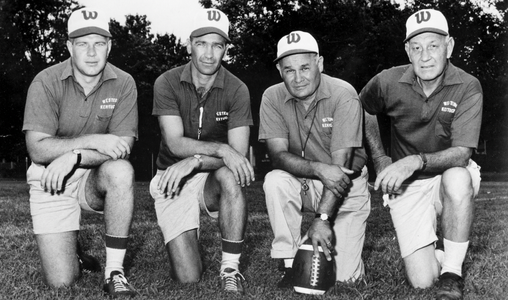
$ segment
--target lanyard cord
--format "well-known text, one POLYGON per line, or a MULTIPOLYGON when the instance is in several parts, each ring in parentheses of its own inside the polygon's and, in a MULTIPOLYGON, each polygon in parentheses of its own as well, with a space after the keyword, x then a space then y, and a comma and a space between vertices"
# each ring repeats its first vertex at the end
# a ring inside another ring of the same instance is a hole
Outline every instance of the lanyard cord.
MULTIPOLYGON (((204 108, 204 103, 202 103, 199 108, 200 114, 199 114, 198 133, 197 138, 199 141, 201 136, 202 130, 202 124, 204 108)), ((202 87, 201 87, 197 89, 197 92, 199 97, 198 101, 201 102, 202 99, 207 95, 208 91, 209 90, 206 90, 202 87)))
POLYGON ((316 105, 314 105, 313 109, 315 109, 311 124, 306 137, 305 139, 305 143, 303 143, 301 134, 300 133, 300 126, 297 111, 296 105, 296 101, 294 101, 293 104, 295 112, 296 119, 298 127, 298 132, 300 141, 301 149, 301 157, 304 158, 305 158, 305 151, 307 144, 308 141, 311 134, 311 131, 316 117, 318 102, 316 102, 316 105))

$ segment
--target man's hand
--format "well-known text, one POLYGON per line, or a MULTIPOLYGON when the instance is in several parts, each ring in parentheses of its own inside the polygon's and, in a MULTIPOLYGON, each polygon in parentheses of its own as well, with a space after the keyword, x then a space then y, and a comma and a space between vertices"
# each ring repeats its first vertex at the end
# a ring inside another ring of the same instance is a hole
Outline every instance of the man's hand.
POLYGON ((246 185, 250 185, 251 182, 255 180, 255 174, 253 168, 250 163, 248 159, 243 155, 228 145, 223 145, 225 146, 221 148, 220 155, 223 160, 224 164, 233 172, 236 182, 243 187, 246 185))
POLYGON ((325 256, 328 261, 332 261, 332 253, 333 247, 332 243, 333 233, 329 222, 316 218, 311 225, 307 233, 302 239, 302 244, 308 239, 310 238, 312 243, 315 255, 319 255, 319 251, 318 246, 321 245, 325 256))
POLYGON ((164 193, 172 198, 178 193, 180 184, 182 180, 187 176, 192 173, 199 164, 199 162, 196 158, 192 157, 188 157, 172 165, 166 169, 164 173, 161 177, 158 183, 158 188, 160 193, 164 193))
POLYGON ((347 174, 352 174, 355 172, 346 168, 335 165, 331 165, 322 163, 318 163, 317 168, 317 174, 319 178, 325 187, 331 191, 335 196, 341 198, 345 195, 350 184, 350 180, 347 174))
POLYGON ((71 152, 67 152, 62 155, 54 160, 47 166, 42 175, 41 180, 41 185, 44 190, 54 192, 63 192, 64 181, 66 178, 73 170, 77 161, 76 155, 71 152))
POLYGON ((103 154, 109 156, 114 160, 127 158, 131 151, 130 145, 126 141, 120 137, 115 135, 109 134, 98 134, 93 136, 93 141, 94 149, 103 154))
POLYGON ((410 155, 387 166, 378 174, 374 185, 374 189, 378 190, 380 186, 385 194, 396 194, 400 193, 399 189, 404 181, 412 175, 413 173, 421 168, 422 163, 419 157, 415 155, 410 155))

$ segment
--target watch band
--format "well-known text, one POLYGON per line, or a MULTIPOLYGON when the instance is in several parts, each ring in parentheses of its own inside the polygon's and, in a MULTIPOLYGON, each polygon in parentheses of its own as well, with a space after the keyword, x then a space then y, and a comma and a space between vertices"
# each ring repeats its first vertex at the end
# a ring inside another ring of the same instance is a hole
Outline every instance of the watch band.
POLYGON ((196 155, 192 156, 198 160, 198 169, 201 169, 203 163, 202 156, 198 154, 194 154, 196 155))
POLYGON ((315 218, 318 218, 324 221, 330 221, 330 219, 329 215, 325 213, 321 214, 322 213, 316 213, 315 216, 315 218))
POLYGON ((75 148, 72 152, 77 155, 77 160, 75 164, 75 166, 79 167, 82 159, 82 155, 80 151, 81 150, 76 149, 75 148))
POLYGON ((424 171, 426 169, 427 163, 428 162, 426 157, 424 153, 422 152, 420 152, 419 155, 421 159, 423 164, 421 169, 420 170, 420 171, 424 171))

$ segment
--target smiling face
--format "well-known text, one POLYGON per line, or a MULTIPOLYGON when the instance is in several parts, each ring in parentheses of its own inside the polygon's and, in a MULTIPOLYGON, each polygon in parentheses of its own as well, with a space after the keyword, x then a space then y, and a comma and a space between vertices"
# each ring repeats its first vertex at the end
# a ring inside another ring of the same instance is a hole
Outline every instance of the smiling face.
POLYGON ((454 44, 453 40, 451 37, 429 32, 425 32, 410 39, 405 45, 405 49, 411 63, 412 63, 416 76, 418 77, 422 84, 430 84, 438 82, 442 80, 442 76, 448 60, 452 53, 454 44))
POLYGON ((311 98, 315 93, 320 83, 321 77, 321 73, 323 70, 323 58, 316 54, 312 53, 304 53, 300 54, 295 54, 282 58, 277 64, 277 68, 279 71, 287 89, 293 97, 303 101, 311 98))
POLYGON ((74 75, 80 78, 84 78, 88 81, 99 78, 106 64, 111 47, 111 41, 109 38, 96 34, 91 34, 84 36, 75 38, 67 42, 67 47, 72 59, 72 62, 74 71, 74 75))
POLYGON ((215 33, 211 33, 198 37, 194 37, 190 39, 187 48, 188 53, 191 54, 191 59, 193 68, 203 75, 211 76, 215 74, 219 69, 221 65, 221 62, 227 50, 226 40, 220 35, 215 33))

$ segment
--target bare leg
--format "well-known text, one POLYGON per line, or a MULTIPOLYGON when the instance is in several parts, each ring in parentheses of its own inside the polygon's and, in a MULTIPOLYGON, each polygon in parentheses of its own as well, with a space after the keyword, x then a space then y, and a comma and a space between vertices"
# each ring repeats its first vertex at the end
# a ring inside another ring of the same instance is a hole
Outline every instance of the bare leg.
POLYGON ((35 236, 38 245, 42 266, 42 271, 45 281, 49 286, 56 287, 70 286, 72 284, 80 277, 80 273, 78 260, 76 254, 77 235, 78 231, 69 231, 71 232, 66 232, 50 234, 39 234, 35 236))
POLYGON ((426 288, 431 287, 438 276, 440 267, 438 262, 435 256, 435 251, 434 244, 431 244, 418 250, 408 256, 404 258, 405 267, 407 276, 409 280, 413 287, 418 288, 426 288))
POLYGON ((197 282, 200 280, 202 272, 202 264, 198 246, 197 229, 184 232, 180 235, 166 244, 166 248, 169 256, 173 272, 173 276, 178 281, 184 283, 190 283, 197 282))

